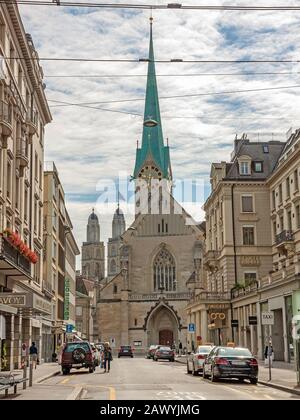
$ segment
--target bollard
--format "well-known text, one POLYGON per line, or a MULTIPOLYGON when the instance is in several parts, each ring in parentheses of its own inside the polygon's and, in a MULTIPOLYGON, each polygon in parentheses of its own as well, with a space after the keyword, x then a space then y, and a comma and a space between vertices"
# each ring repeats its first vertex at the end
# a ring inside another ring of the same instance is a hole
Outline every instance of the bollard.
MULTIPOLYGON (((23 379, 26 379, 27 374, 26 360, 25 362, 24 360, 23 373, 23 379)), ((23 390, 25 390, 27 386, 27 380, 25 380, 23 383, 23 390)))
POLYGON ((29 387, 32 387, 33 379, 33 365, 32 360, 30 360, 29 369, 29 387))

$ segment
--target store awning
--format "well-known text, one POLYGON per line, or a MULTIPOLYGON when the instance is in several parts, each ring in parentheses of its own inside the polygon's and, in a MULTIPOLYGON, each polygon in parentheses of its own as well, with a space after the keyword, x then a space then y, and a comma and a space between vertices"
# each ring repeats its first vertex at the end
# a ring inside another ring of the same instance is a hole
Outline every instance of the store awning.
POLYGON ((2 304, 0 304, 0 313, 3 312, 1 313, 8 314, 16 314, 18 313, 18 309, 8 305, 2 304))

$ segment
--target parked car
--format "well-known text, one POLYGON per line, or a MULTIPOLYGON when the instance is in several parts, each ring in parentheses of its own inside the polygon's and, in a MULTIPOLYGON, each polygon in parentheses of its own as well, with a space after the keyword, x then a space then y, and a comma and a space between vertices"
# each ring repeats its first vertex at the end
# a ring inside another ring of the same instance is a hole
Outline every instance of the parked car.
POLYGON ((101 355, 99 349, 97 347, 94 343, 90 343, 92 349, 94 353, 95 364, 96 368, 98 366, 100 366, 101 362, 101 355))
POLYGON ((206 346, 198 346, 195 352, 196 353, 192 353, 188 354, 187 359, 187 372, 188 374, 192 373, 195 376, 199 374, 199 373, 203 371, 203 366, 205 358, 206 358, 213 348, 212 346, 208 345, 206 346))
POLYGON ((222 378, 235 378, 242 382, 245 379, 250 380, 251 384, 257 384, 258 378, 258 362, 247 348, 216 347, 214 347, 205 360, 203 367, 203 378, 207 378, 210 377, 211 381, 214 382, 222 378))
POLYGON ((159 359, 168 360, 171 362, 174 362, 175 360, 175 352, 170 347, 164 346, 159 346, 156 350, 154 354, 153 359, 154 361, 158 361, 159 359))
POLYGON ((129 345, 125 345, 127 346, 121 346, 118 353, 118 358, 122 357, 124 356, 133 358, 133 350, 131 346, 129 345))
POLYGON ((149 359, 153 359, 155 351, 161 346, 158 345, 151 345, 148 350, 147 354, 147 358, 149 359))
POLYGON ((69 374, 71 369, 74 368, 78 369, 83 368, 88 368, 90 373, 93 373, 95 370, 95 358, 94 353, 91 346, 89 342, 82 341, 80 342, 74 342, 66 343, 62 351, 61 358, 61 363, 62 373, 65 375, 69 374))

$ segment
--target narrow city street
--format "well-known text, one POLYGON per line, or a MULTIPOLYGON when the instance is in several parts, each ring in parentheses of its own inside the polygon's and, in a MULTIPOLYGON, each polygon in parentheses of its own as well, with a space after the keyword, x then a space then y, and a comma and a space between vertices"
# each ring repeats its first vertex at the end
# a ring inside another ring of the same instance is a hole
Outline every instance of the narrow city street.
POLYGON ((105 374, 99 367, 94 374, 89 374, 87 370, 73 371, 68 376, 58 375, 23 393, 18 399, 67 399, 82 388, 80 399, 85 400, 198 400, 280 400, 291 400, 300 398, 291 394, 260 385, 254 386, 246 382, 241 384, 236 381, 213 383, 200 377, 195 377, 186 374, 186 367, 182 364, 161 361, 155 362, 143 358, 125 359, 113 359, 112 368, 110 374, 105 374))

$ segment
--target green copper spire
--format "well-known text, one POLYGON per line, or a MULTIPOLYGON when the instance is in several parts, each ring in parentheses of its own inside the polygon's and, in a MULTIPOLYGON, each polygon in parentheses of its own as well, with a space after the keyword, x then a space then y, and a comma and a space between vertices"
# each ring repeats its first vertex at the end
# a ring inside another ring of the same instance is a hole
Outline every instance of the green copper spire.
POLYGON ((141 148, 137 148, 135 171, 134 172, 134 178, 138 178, 140 172, 146 161, 152 161, 160 170, 164 178, 168 178, 171 172, 170 167, 169 146, 165 147, 164 143, 160 112, 158 93, 156 74, 153 41, 153 17, 150 20, 150 37, 149 58, 147 83, 144 118, 144 122, 142 142, 141 148))

